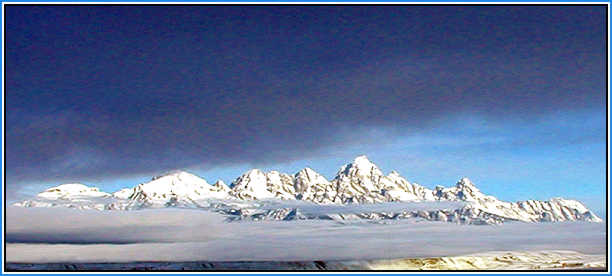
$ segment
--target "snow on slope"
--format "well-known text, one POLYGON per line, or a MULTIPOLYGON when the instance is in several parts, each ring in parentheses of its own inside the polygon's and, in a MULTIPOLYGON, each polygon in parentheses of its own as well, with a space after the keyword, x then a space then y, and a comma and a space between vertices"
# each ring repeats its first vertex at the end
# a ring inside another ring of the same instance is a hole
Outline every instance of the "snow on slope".
POLYGON ((192 174, 182 171, 175 171, 159 176, 153 177, 151 181, 140 184, 132 188, 122 189, 112 194, 100 192, 98 188, 90 187, 80 184, 66 184, 51 188, 42 193, 38 194, 36 198, 17 203, 14 205, 25 207, 64 207, 84 209, 113 210, 121 210, 138 209, 150 207, 165 207, 183 203, 191 203, 199 200, 228 198, 229 187, 221 182, 211 185, 201 178, 192 174))
POLYGON ((597 222, 603 221, 579 202, 574 200, 568 200, 557 198, 546 201, 531 200, 522 202, 507 202, 501 201, 494 197, 483 194, 468 178, 462 178, 455 187, 447 188, 438 187, 435 191, 434 196, 439 200, 458 200, 470 203, 465 208, 465 213, 478 216, 481 213, 511 220, 528 221, 534 222, 539 221, 547 222, 556 221, 570 221, 581 220, 597 222))
POLYGON ((103 210, 108 203, 112 201, 112 196, 107 193, 101 192, 98 188, 92 187, 77 183, 69 183, 50 188, 40 193, 33 199, 15 203, 14 206, 27 207, 62 207, 84 209, 94 209, 103 210))
POLYGON ((323 204, 341 203, 339 198, 337 196, 337 191, 334 185, 331 183, 324 177, 310 168, 305 168, 294 175, 295 183, 296 199, 323 204))
POLYGON ((232 190, 230 194, 238 199, 249 200, 264 199, 277 198, 286 200, 289 199, 295 199, 295 190, 293 186, 294 179, 290 175, 274 171, 266 173, 256 169, 253 169, 241 176, 232 183, 232 190))
POLYGON ((49 207, 58 206, 88 209, 134 209, 176 206, 204 208, 227 215, 232 220, 252 219, 258 220, 329 219, 339 220, 352 219, 374 220, 412 218, 470 224, 483 224, 502 223, 506 221, 543 222, 579 220, 597 222, 603 221, 578 201, 556 198, 546 201, 531 200, 516 202, 505 202, 484 194, 467 178, 460 179, 455 186, 447 188, 439 186, 432 190, 408 181, 394 171, 387 176, 365 156, 358 156, 353 162, 342 166, 333 180, 329 181, 310 168, 306 168, 293 175, 272 171, 267 173, 256 169, 251 170, 236 179, 229 187, 219 180, 212 186, 202 178, 186 172, 178 171, 155 177, 149 182, 140 184, 133 188, 120 190, 111 195, 101 192, 97 189, 80 184, 67 184, 52 188, 38 195, 35 199, 15 204, 24 207, 49 207), (456 201, 465 203, 459 208, 450 209, 442 207, 428 210, 405 210, 401 212, 361 211, 315 215, 306 213, 298 207, 265 203, 276 200, 303 201, 318 204, 370 204, 388 202, 437 202, 456 201))
POLYGON ((64 184, 54 187, 47 189, 36 196, 48 199, 71 199, 93 197, 104 197, 111 196, 107 193, 102 192, 97 188, 93 187, 89 187, 83 184, 77 183, 73 183, 69 184, 64 184))
POLYGON ((385 195, 388 201, 409 201, 422 200, 431 201, 435 199, 432 191, 426 188, 415 183, 411 183, 399 175, 396 171, 392 171, 388 176, 381 178, 381 182, 385 191, 385 195))
POLYGON ((166 174, 154 177, 151 181, 137 185, 129 191, 125 189, 113 194, 117 199, 123 199, 124 201, 119 200, 105 207, 105 209, 137 209, 151 207, 167 207, 196 202, 200 200, 215 199, 222 199, 228 197, 229 188, 221 182, 211 185, 201 178, 197 176, 184 171, 175 171, 166 174))
POLYGON ((337 192, 341 202, 346 203, 371 203, 384 202, 385 198, 380 192, 383 188, 379 180, 384 176, 381 170, 367 159, 366 156, 358 156, 352 163, 345 165, 341 168, 332 182, 337 188, 337 192))
POLYGON ((213 191, 214 190, 216 194, 216 198, 225 198, 229 197, 229 193, 231 190, 227 184, 221 180, 217 180, 212 186, 214 187, 213 191))
POLYGON ((189 200, 196 200, 210 198, 223 198, 227 197, 226 190, 217 186, 213 186, 207 183, 206 180, 192 174, 182 171, 177 171, 153 178, 150 182, 137 185, 130 199, 157 204, 165 204, 170 200, 176 201, 189 200))
POLYGON ((125 188, 113 193, 112 196, 121 199, 128 199, 132 196, 134 192, 134 188, 125 188))

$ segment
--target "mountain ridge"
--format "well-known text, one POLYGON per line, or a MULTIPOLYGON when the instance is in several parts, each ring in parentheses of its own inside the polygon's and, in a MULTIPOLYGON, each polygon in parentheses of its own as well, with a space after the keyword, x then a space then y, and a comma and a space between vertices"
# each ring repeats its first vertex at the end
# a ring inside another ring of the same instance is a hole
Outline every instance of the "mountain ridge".
MULTIPOLYGON (((251 169, 237 178, 229 185, 219 180, 212 185, 202 178, 185 171, 172 171, 152 178, 147 182, 111 193, 104 193, 97 188, 79 184, 65 184, 50 188, 38 194, 36 198, 16 203, 15 206, 30 207, 47 207, 62 206, 66 207, 103 210, 154 208, 176 206, 210 206, 202 201, 267 201, 271 200, 292 201, 304 201, 321 205, 338 204, 372 204, 388 202, 425 202, 458 201, 466 203, 464 207, 453 210, 434 210, 430 213, 418 213, 405 212, 390 217, 416 217, 432 220, 470 223, 474 222, 499 223, 506 221, 546 222, 579 220, 597 222, 603 221, 579 201, 560 198, 554 198, 546 201, 534 200, 507 202, 499 200, 493 196, 482 193, 473 182, 466 177, 461 178, 454 186, 446 187, 438 186, 432 190, 418 184, 409 182, 395 170, 386 175, 363 154, 339 169, 335 177, 330 181, 312 169, 307 167, 292 175, 276 171, 265 172, 258 169, 251 169), (96 204, 84 204, 88 199, 96 204)), ((278 218, 304 219, 308 217, 296 209, 282 208, 263 215, 278 218)), ((363 214, 352 214, 357 217, 371 217, 363 214)), ((388 214, 376 214, 377 219, 388 214)), ((214 206, 228 206, 225 202, 214 206)))

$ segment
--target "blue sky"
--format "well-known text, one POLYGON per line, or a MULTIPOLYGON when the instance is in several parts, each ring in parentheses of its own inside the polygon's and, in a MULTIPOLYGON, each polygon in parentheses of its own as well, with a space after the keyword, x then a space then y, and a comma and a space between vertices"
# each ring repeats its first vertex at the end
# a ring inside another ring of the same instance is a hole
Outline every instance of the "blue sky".
POLYGON ((110 190, 131 186, 168 170, 187 169, 213 182, 219 177, 228 183, 252 167, 294 173, 307 165, 331 179, 341 165, 364 153, 387 173, 394 168, 408 179, 428 187, 453 185, 460 177, 468 176, 484 191, 505 200, 542 199, 558 196, 580 199, 601 215, 605 205, 606 6, 424 6, 230 7, 192 6, 174 7, 44 6, 8 6, 6 10, 6 112, 7 190, 9 199, 30 195, 45 187, 75 180, 110 190))
MULTIPOLYGON (((228 184, 243 173, 252 168, 259 168, 266 171, 275 170, 292 174, 306 167, 311 167, 329 179, 333 178, 341 166, 361 154, 365 154, 386 173, 395 170, 410 181, 433 189, 436 185, 451 186, 462 177, 470 177, 482 191, 504 200, 513 201, 532 199, 545 200, 555 197, 566 197, 580 200, 602 217, 605 213, 605 126, 605 116, 597 113, 564 113, 542 118, 538 121, 526 123, 518 122, 511 128, 472 116, 458 118, 439 123, 439 127, 417 135, 411 133, 401 134, 391 130, 372 129, 359 131, 360 138, 367 137, 368 141, 322 153, 317 158, 278 163, 242 163, 231 166, 204 168, 197 166, 185 169, 203 177, 211 184, 220 179, 228 184), (381 143, 380 138, 393 133, 393 137, 381 143), (556 137, 565 137, 562 142, 556 137)), ((86 182, 110 192, 147 181, 154 175, 143 175, 135 177, 109 179, 105 178, 86 182)), ((41 187, 35 185, 32 193, 40 191, 41 187)), ((53 184, 43 183, 48 186, 53 184)))

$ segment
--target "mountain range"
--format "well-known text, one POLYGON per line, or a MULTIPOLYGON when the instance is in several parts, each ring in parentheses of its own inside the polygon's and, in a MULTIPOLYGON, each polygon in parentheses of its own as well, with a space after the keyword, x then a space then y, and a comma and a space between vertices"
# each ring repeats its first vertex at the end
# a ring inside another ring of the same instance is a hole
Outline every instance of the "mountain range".
POLYGON ((407 180, 394 170, 387 176, 365 156, 359 156, 349 163, 341 167, 334 178, 330 181, 312 169, 306 168, 292 175, 274 171, 266 172, 256 169, 250 170, 239 177, 228 186, 220 180, 212 185, 202 178, 184 171, 175 171, 154 177, 150 181, 109 194, 92 187, 77 183, 59 185, 39 193, 35 198, 13 204, 22 207, 62 207, 104 210, 131 210, 147 208, 178 207, 207 209, 227 216, 229 220, 262 220, 329 219, 342 221, 351 220, 384 221, 396 219, 416 219, 473 224, 495 224, 510 221, 537 222, 580 221, 599 222, 603 221, 577 200, 554 198, 547 201, 532 200, 513 202, 506 202, 482 193, 468 178, 461 178, 454 186, 448 187, 437 186, 432 190, 407 180), (381 209, 380 204, 387 204, 388 209, 381 209))

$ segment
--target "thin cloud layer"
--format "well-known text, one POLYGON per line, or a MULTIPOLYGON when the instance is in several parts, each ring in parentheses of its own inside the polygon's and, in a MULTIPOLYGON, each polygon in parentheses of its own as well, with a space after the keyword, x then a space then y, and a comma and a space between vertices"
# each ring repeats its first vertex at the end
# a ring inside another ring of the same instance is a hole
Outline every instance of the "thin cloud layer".
POLYGON ((97 212, 56 208, 34 208, 30 209, 14 207, 8 207, 7 212, 7 218, 6 229, 7 233, 6 242, 13 243, 48 243, 93 244, 101 243, 114 244, 208 241, 226 235, 224 227, 220 227, 224 219, 220 216, 212 213, 193 210, 170 209, 137 211, 97 212))

